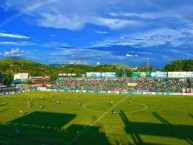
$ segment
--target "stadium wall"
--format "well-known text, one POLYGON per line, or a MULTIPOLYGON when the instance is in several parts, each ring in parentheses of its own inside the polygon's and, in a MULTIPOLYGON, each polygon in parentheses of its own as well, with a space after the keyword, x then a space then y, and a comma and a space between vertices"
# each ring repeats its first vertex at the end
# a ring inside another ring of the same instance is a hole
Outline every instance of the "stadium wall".
POLYGON ((146 92, 140 91, 142 92, 125 91, 106 91, 90 90, 70 90, 54 89, 47 89, 44 87, 38 87, 37 90, 42 91, 47 91, 62 92, 75 92, 79 93, 77 92, 82 93, 96 93, 111 94, 137 94, 152 95, 193 95, 193 93, 186 93, 170 92, 146 92))
MULTIPOLYGON (((136 94, 140 95, 138 94, 149 95, 180 95, 187 96, 185 95, 192 96, 193 96, 193 93, 186 93, 170 92, 142 92, 144 91, 139 92, 127 91, 106 91, 90 90, 69 90, 53 89, 48 89, 45 87, 37 87, 37 89, 35 90, 31 90, 32 91, 42 91, 57 92, 67 92, 82 93, 95 93, 110 94, 136 94)), ((0 93, 0 96, 15 94, 27 92, 30 92, 30 90, 27 90, 25 91, 20 91, 14 92, 16 91, 10 92, 0 93)))

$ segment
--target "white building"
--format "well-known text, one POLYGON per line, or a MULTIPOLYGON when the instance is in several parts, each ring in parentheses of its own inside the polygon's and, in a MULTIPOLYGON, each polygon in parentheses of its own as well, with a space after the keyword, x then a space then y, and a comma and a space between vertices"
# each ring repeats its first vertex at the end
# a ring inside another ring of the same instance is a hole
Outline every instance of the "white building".
POLYGON ((28 79, 29 79, 29 74, 27 73, 16 73, 18 74, 14 74, 14 80, 17 80, 18 79, 22 81, 28 79))

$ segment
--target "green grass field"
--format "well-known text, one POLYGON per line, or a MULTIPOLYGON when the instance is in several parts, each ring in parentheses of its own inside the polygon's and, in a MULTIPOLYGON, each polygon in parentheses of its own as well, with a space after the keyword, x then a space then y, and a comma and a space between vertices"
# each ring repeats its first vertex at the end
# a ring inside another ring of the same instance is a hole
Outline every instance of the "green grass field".
POLYGON ((153 145, 193 145, 193 96, 172 96, 130 95, 108 94, 93 94, 83 93, 79 96, 78 93, 48 92, 33 92, 4 96, 0 96, 0 145, 81 145, 153 145), (27 100, 32 100, 31 107, 27 104, 27 100), (15 130, 17 128, 21 131, 17 134, 15 130), (20 115, 20 110, 24 111, 21 117, 20 115), (54 99, 59 101, 58 105, 54 100, 54 99), (111 113, 114 109, 115 114, 111 113), (39 107, 41 103, 42 108, 39 107))

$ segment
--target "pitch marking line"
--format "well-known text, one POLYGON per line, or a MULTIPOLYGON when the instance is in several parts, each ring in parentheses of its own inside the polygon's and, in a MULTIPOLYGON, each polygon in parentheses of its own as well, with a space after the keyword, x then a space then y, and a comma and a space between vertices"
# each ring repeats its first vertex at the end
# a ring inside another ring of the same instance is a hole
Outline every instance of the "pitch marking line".
MULTIPOLYGON (((147 109, 147 105, 140 103, 134 103, 132 104, 137 104, 144 107, 144 108, 138 110, 123 112, 127 114, 128 114, 136 112, 139 112, 147 109)), ((84 105, 84 109, 89 110, 87 111, 97 112, 104 113, 104 111, 100 111, 87 108, 86 106, 93 103, 97 103, 95 102, 91 102, 89 103, 88 103, 84 105)), ((106 101, 99 101, 102 102, 108 102, 106 101)))
POLYGON ((88 130, 88 128, 92 126, 103 117, 111 110, 120 103, 128 97, 127 95, 126 97, 125 97, 121 100, 118 102, 108 110, 95 121, 87 127, 81 132, 73 139, 66 145, 70 145, 75 141, 84 133, 88 130))

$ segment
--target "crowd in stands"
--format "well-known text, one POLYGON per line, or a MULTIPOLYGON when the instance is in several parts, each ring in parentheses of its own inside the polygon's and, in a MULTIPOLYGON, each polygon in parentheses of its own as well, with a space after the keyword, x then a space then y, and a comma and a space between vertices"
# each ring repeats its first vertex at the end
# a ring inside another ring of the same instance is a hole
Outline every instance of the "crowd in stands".
POLYGON ((190 92, 193 88, 193 78, 166 78, 128 78, 124 77, 122 78, 102 78, 98 79, 90 78, 64 78, 56 81, 56 83, 51 87, 54 88, 68 90, 97 90, 102 91, 106 90, 111 91, 118 91, 116 90, 123 91, 139 91, 141 90, 155 92, 190 92), (132 87, 128 87, 128 83, 132 83, 136 85, 132 87))

